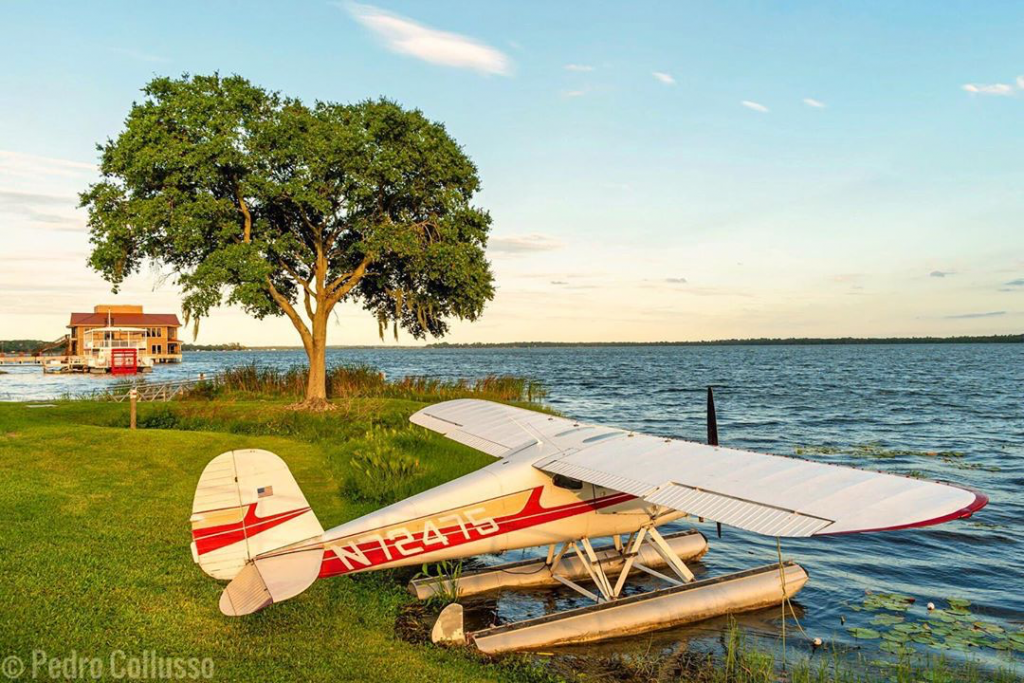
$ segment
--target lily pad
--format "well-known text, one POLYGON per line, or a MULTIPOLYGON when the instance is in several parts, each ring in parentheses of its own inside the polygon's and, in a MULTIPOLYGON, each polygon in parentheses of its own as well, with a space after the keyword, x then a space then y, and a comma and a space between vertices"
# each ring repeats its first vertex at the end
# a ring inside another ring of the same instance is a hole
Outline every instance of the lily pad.
POLYGON ((859 627, 850 627, 848 630, 854 638, 866 640, 873 640, 878 639, 882 636, 878 631, 871 629, 859 627))
POLYGON ((904 617, 896 615, 883 613, 878 615, 871 619, 870 624, 880 626, 890 626, 904 622, 904 617))
POLYGON ((915 601, 915 598, 905 595, 890 593, 869 593, 863 603, 863 609, 871 611, 883 610, 894 611, 907 611, 915 601))
POLYGON ((949 613, 944 610, 938 609, 929 612, 927 616, 929 620, 941 621, 949 623, 954 622, 955 618, 949 613))

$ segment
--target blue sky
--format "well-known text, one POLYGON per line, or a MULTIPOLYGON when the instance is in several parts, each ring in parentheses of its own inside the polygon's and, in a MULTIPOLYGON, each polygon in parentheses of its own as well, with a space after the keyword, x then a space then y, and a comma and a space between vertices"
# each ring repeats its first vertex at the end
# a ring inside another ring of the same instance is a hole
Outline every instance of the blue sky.
MULTIPOLYGON (((499 293, 480 322, 454 326, 454 341, 699 339, 740 336, 969 334, 1024 331, 1024 4, 1007 2, 485 3, 474 2, 293 3, 37 3, 0 1, 0 338, 59 336, 69 312, 107 301, 139 302, 154 310, 178 310, 173 279, 155 270, 138 277, 116 299, 84 264, 89 242, 73 196, 94 178, 95 143, 116 134, 140 87, 155 74, 232 72, 302 99, 348 101, 385 95, 445 123, 479 166, 484 188, 478 200, 495 218, 490 255, 499 293)), ((204 325, 200 341, 298 343, 288 322, 258 323, 227 309, 204 325)), ((331 330, 330 343, 374 343, 377 325, 356 307, 346 307, 331 330)))

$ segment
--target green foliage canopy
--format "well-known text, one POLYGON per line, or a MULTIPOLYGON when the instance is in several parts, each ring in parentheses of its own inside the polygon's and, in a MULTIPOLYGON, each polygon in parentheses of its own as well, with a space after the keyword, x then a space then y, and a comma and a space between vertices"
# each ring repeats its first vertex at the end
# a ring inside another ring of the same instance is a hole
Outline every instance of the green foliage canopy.
POLYGON ((221 303, 237 304, 256 317, 287 314, 301 335, 312 365, 325 344, 327 316, 339 301, 356 298, 377 320, 381 330, 405 328, 415 338, 445 335, 450 318, 475 320, 493 295, 492 277, 484 251, 491 218, 471 202, 480 184, 474 164, 441 125, 385 99, 348 104, 317 102, 311 106, 256 86, 240 76, 155 77, 144 89, 145 99, 132 105, 121 134, 100 147, 102 179, 81 195, 82 205, 88 208, 92 250, 89 264, 116 288, 148 261, 172 268, 182 291, 185 320, 198 321, 221 303))

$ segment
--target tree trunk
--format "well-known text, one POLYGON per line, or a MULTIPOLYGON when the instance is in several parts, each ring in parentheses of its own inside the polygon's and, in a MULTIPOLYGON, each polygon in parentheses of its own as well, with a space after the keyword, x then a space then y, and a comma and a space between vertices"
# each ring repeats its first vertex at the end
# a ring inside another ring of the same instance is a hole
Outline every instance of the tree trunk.
POLYGON ((320 309, 316 313, 312 322, 311 339, 310 344, 306 348, 309 366, 307 386, 305 400, 296 407, 308 410, 317 410, 322 411, 335 409, 333 405, 327 401, 326 382, 326 350, 327 312, 320 309))

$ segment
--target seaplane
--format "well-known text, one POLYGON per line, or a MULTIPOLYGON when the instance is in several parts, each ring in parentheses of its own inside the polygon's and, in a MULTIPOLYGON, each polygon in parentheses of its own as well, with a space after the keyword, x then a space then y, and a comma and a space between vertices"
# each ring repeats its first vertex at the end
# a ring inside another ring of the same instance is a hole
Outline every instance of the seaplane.
POLYGON ((459 603, 447 606, 433 627, 434 642, 469 643, 487 654, 593 641, 676 626, 716 616, 782 605, 807 583, 808 573, 792 560, 778 563, 698 581, 687 564, 708 552, 707 538, 696 529, 663 536, 658 527, 688 517, 727 526, 771 537, 823 537, 918 528, 970 517, 989 502, 984 494, 949 484, 719 446, 713 391, 708 388, 707 444, 653 436, 478 399, 451 400, 422 408, 409 421, 495 458, 493 464, 325 531, 282 458, 264 450, 233 450, 217 456, 206 466, 198 482, 191 515, 193 560, 212 578, 229 581, 219 600, 224 615, 245 616, 300 594, 318 579, 360 572, 458 560, 515 549, 547 547, 546 556, 464 572, 457 578, 438 576, 413 579, 408 588, 421 600, 454 589, 458 597, 512 587, 564 586, 586 596, 590 605, 467 633, 459 603), (665 587, 640 592, 624 590, 633 570, 656 577, 665 587))

